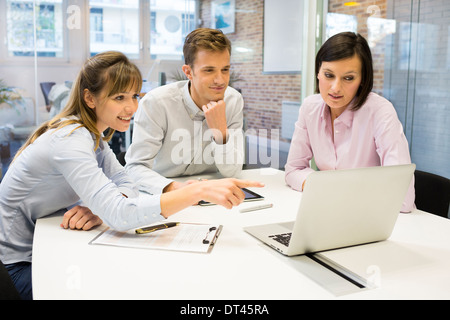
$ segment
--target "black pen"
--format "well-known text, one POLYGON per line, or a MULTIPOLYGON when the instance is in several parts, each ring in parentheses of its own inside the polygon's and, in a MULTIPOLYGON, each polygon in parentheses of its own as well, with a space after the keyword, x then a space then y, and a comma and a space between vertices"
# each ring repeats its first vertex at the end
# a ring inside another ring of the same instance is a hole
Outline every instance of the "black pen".
POLYGON ((166 223, 158 225, 141 228, 135 230, 135 231, 137 234, 141 234, 150 233, 156 231, 173 227, 177 226, 180 223, 176 222, 169 222, 171 223, 166 223))

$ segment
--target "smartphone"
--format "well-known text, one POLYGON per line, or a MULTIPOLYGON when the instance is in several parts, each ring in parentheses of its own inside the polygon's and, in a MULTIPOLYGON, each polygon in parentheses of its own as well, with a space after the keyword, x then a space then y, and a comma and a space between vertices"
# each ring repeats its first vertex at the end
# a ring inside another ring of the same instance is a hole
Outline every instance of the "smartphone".
MULTIPOLYGON (((265 198, 255 192, 249 190, 245 188, 240 189, 244 192, 245 196, 244 202, 253 201, 262 200, 265 198)), ((212 203, 201 200, 201 201, 198 202, 198 205, 205 206, 211 205, 215 205, 216 204, 212 203)))

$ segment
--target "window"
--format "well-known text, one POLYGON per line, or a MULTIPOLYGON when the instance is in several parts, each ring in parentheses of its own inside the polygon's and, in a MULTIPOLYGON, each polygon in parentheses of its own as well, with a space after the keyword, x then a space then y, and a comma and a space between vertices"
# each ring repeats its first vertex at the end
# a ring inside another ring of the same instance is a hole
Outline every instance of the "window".
POLYGON ((8 54, 10 57, 19 56, 34 56, 34 52, 37 51, 37 56, 44 57, 63 57, 63 25, 62 0, 35 1, 37 6, 33 7, 33 1, 7 0, 7 24, 8 54), (36 26, 36 44, 34 40, 34 30, 36 26), (36 13, 36 20, 32 19, 36 13))
POLYGON ((351 15, 344 14, 338 13, 328 13, 326 17, 326 37, 327 39, 336 34, 346 31, 357 32, 357 20, 355 16, 351 15))
POLYGON ((197 0, 95 0, 83 1, 71 5, 71 1, 65 0, 8 0, 0 7, 5 9, 5 33, 7 45, 3 54, 9 57, 33 57, 35 53, 39 57, 66 58, 70 61, 73 52, 69 52, 70 48, 66 47, 66 42, 74 37, 79 41, 86 41, 88 45, 87 53, 90 57, 102 51, 115 50, 123 52, 131 59, 147 63, 152 60, 181 60, 183 56, 182 51, 185 36, 196 28, 196 13, 198 9, 197 0), (76 7, 78 11, 78 23, 76 29, 82 29, 79 16, 86 9, 89 13, 86 25, 89 29, 89 38, 71 33, 67 18, 77 18, 66 10, 71 7, 76 7))
POLYGON ((111 50, 115 50, 120 51, 127 55, 130 59, 140 59, 140 25, 139 0, 89 0, 90 8, 90 55, 92 56, 100 52, 111 50))
POLYGON ((327 35, 337 26, 341 27, 345 24, 347 29, 359 32, 368 39, 374 62, 374 91, 392 102, 403 125, 404 131, 409 143, 412 162, 416 164, 418 169, 450 178, 450 128, 447 123, 450 118, 450 94, 448 88, 450 77, 448 71, 448 41, 450 2, 426 0, 417 1, 403 0, 394 0, 376 1, 377 5, 371 4, 375 1, 346 2, 335 0, 328 0, 327 35), (357 22, 354 29, 342 21, 331 20, 333 15, 352 17, 357 22))
POLYGON ((150 41, 150 53, 152 59, 181 60, 183 55, 182 50, 185 36, 190 32, 195 29, 195 19, 196 1, 192 0, 150 0, 151 28, 150 41))
POLYGON ((47 110, 43 92, 40 88, 40 82, 53 82, 60 84, 73 81, 80 67, 89 56, 109 50, 117 50, 123 52, 139 66, 147 83, 159 83, 154 80, 163 74, 179 67, 182 57, 182 49, 185 35, 196 27, 198 7, 197 0, 0 0, 0 37, 2 41, 0 48, 0 79, 9 87, 16 87, 26 101, 26 110, 20 113, 4 104, 0 105, 0 139, 2 172, 6 171, 13 155, 24 141, 11 134, 10 126, 25 127, 21 130, 31 130, 30 124, 37 125, 49 119, 50 114, 47 110), (164 59, 177 61, 160 61, 164 59))

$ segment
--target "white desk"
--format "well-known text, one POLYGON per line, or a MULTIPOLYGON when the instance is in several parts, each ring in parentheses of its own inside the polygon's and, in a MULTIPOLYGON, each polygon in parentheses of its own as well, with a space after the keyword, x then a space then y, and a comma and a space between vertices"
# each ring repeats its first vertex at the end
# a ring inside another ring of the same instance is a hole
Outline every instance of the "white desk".
POLYGON ((272 169, 245 170, 241 177, 266 182, 266 187, 256 190, 274 204, 273 208, 241 214, 237 208, 227 210, 218 206, 203 207, 193 206, 174 215, 169 219, 173 221, 222 224, 224 228, 212 252, 207 254, 112 247, 87 244, 106 227, 102 227, 89 231, 65 230, 59 227, 61 216, 54 216, 37 220, 33 250, 33 292, 35 299, 250 299, 402 299, 406 298, 431 299, 450 299, 450 220, 417 211, 411 214, 401 214, 390 240, 383 242, 326 252, 321 254, 377 286, 369 289, 360 289, 305 256, 286 258, 241 230, 245 226, 294 219, 301 194, 285 186, 284 172, 272 169))

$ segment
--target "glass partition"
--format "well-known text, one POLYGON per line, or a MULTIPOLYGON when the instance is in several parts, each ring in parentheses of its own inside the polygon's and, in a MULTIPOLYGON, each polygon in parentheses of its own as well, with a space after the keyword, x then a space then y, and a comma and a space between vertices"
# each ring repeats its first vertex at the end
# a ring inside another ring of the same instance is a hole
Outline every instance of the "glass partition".
MULTIPOLYGON (((168 82, 178 80, 177 73, 182 67, 182 44, 187 33, 199 26, 223 29, 232 42, 232 86, 242 93, 244 100, 245 129, 257 136, 257 144, 269 146, 263 154, 257 154, 259 165, 270 158, 270 148, 279 156, 278 167, 283 168, 302 95, 305 78, 301 69, 266 72, 264 68, 264 47, 269 41, 265 30, 271 20, 280 31, 292 25, 303 25, 303 32, 282 32, 284 36, 303 34, 303 42, 306 35, 321 33, 320 29, 297 23, 304 18, 304 10, 291 10, 285 19, 269 19, 296 5, 296 0, 284 0, 287 5, 281 6, 274 0, 154 0, 9 0, 0 2, 0 34, 6 45, 0 47, 0 78, 3 90, 13 90, 10 100, 0 100, 0 141, 3 172, 8 165, 11 157, 34 127, 46 120, 57 110, 46 101, 45 89, 53 84, 70 85, 85 60, 91 55, 104 50, 122 50, 141 68, 147 90, 163 83, 163 78, 168 82), (265 10, 270 3, 272 10, 265 10)), ((450 94, 448 90, 450 62, 450 2, 425 0, 369 0, 353 1, 323 0, 325 9, 323 40, 335 33, 348 30, 359 32, 368 39, 373 53, 375 68, 374 91, 390 100, 394 104, 408 140, 413 161, 419 169, 450 177, 450 129, 447 125, 450 117, 450 94)), ((281 45, 279 49, 279 61, 289 48, 281 45)), ((303 1, 305 5, 313 2, 303 1)))
MULTIPOLYGON (((194 0, 12 0, 0 1, 0 35, 5 45, 0 46, 0 144, 1 170, 0 179, 6 171, 15 153, 36 127, 56 114, 64 107, 73 81, 85 60, 96 53, 108 50, 116 50, 125 53, 140 69, 146 82, 152 84, 148 89, 162 84, 157 78, 162 74, 169 74, 182 67, 182 47, 186 34, 198 26, 198 1, 194 0)), ((123 136, 112 141, 120 144, 119 148, 113 147, 117 151, 123 150, 123 136)))
POLYGON ((374 91, 391 101, 396 109, 409 143, 412 160, 417 165, 417 169, 430 172, 450 178, 450 129, 448 125, 450 118, 450 91, 448 90, 450 62, 450 19, 450 2, 425 0, 396 0, 368 1, 347 2, 335 0, 328 0, 327 28, 326 37, 341 31, 355 31, 366 37, 372 50, 375 76, 374 91))

